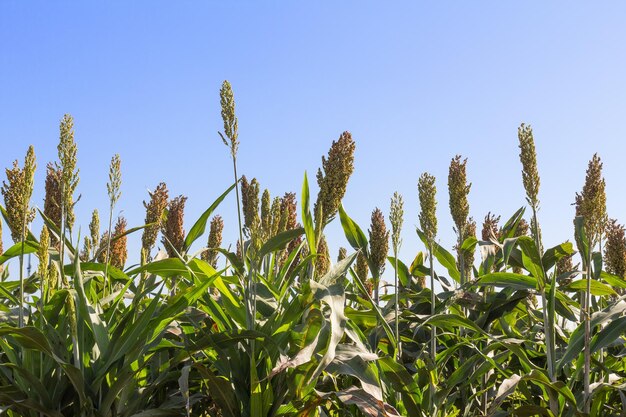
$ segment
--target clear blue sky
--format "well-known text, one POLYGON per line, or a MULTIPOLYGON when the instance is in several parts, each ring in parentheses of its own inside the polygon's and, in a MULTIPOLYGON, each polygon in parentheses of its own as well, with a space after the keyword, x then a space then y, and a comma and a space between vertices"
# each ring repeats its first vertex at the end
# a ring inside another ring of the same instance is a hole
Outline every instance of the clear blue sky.
MULTIPOLYGON (((457 153, 469 158, 468 173, 473 184, 470 196, 471 214, 480 222, 488 210, 507 217, 525 203, 517 147, 517 126, 522 122, 533 124, 542 183, 540 219, 546 247, 571 238, 574 193, 582 187, 587 162, 596 151, 604 160, 609 214, 626 222, 626 185, 622 171, 625 152, 626 46, 626 5, 622 2, 337 2, 166 2, 144 1, 123 2, 7 1, 0 2, 0 166, 6 167, 16 158, 22 160, 28 144, 35 144, 39 167, 34 201, 42 207, 45 163, 55 159, 59 120, 66 111, 75 117, 81 176, 77 214, 85 231, 93 207, 107 213, 106 181, 110 156, 120 152, 123 162, 123 197, 118 207, 133 226, 143 223, 145 191, 165 179, 172 195, 187 194, 187 227, 232 181, 229 153, 215 133, 222 128, 218 92, 224 78, 233 83, 240 126, 240 171, 256 178, 275 195, 300 188, 305 169, 312 180, 323 155, 343 130, 350 130, 357 143, 355 170, 343 205, 365 230, 373 207, 380 206, 387 215, 390 197, 396 189, 405 196, 404 256, 408 263, 421 247, 414 232, 418 214, 417 179, 424 170, 438 177, 440 241, 448 247, 454 243, 446 187, 449 160, 457 153)), ((220 207, 231 243, 236 233, 233 196, 220 207)), ((336 221, 328 229, 333 257, 340 245, 347 245, 336 221)), ((139 248, 139 234, 132 241, 131 250, 139 248)))

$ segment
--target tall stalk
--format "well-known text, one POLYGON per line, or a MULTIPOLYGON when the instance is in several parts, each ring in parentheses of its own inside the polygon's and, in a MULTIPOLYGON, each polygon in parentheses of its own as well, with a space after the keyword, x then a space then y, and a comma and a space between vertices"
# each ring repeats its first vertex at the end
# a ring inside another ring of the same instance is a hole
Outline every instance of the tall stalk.
MULTIPOLYGON (((431 295, 431 316, 434 316, 436 312, 436 299, 434 283, 433 249, 437 232, 436 203, 436 194, 435 177, 427 173, 423 173, 420 177, 418 183, 418 190, 421 210, 419 216, 420 225, 426 239, 429 256, 429 263, 431 295)), ((435 326, 431 326, 430 351, 430 356, 436 376, 436 333, 437 331, 435 326)), ((434 411, 435 387, 435 381, 432 380, 430 390, 430 401, 434 411)))
POLYGON ((108 271, 110 260, 110 254, 112 235, 112 221, 114 208, 121 195, 121 160, 119 154, 115 154, 111 160, 109 172, 109 180, 107 184, 107 190, 110 204, 109 207, 108 232, 107 245, 105 260, 105 271, 103 289, 104 294, 106 295, 111 292, 110 283, 108 277, 108 271))
POLYGON ((391 199, 390 214, 390 222, 392 226, 392 234, 391 232, 392 245, 394 256, 394 329, 397 346, 396 347, 396 355, 397 359, 401 364, 402 352, 402 346, 399 329, 399 291, 400 289, 398 283, 398 253, 402 242, 400 237, 403 221, 403 197, 396 191, 391 199))

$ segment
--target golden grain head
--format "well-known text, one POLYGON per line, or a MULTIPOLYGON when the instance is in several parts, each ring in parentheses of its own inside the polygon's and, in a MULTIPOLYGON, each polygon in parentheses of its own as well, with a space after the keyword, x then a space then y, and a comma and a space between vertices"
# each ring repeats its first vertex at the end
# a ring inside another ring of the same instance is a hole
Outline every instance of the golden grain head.
POLYGON ((347 249, 344 247, 340 247, 338 253, 337 261, 339 262, 347 257, 347 249))
POLYGON ((485 217, 482 226, 481 237, 483 241, 490 241, 494 239, 497 241, 500 239, 501 231, 499 224, 501 217, 496 215, 489 212, 485 217))

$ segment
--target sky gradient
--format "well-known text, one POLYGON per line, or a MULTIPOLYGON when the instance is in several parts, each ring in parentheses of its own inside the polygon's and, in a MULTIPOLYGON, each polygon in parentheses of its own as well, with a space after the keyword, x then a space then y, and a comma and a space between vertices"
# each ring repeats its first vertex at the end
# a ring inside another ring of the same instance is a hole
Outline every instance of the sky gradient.
MULTIPOLYGON (((84 235, 94 207, 106 217, 108 163, 115 152, 121 154, 123 171, 122 199, 116 208, 132 226, 143 224, 145 191, 165 180, 172 195, 188 195, 186 229, 233 182, 229 153, 216 133, 222 129, 218 92, 223 79, 231 80, 235 94, 240 135, 239 170, 250 178, 255 177, 275 195, 300 190, 305 170, 316 194, 314 175, 332 141, 348 129, 357 143, 355 169, 343 204, 365 231, 375 206, 388 215, 390 196, 397 190, 406 198, 402 255, 408 263, 422 247, 413 229, 418 223, 417 179, 424 170, 437 176, 440 242, 448 248, 454 244, 446 184, 449 161, 457 154, 468 158, 468 176, 471 181, 470 214, 480 223, 489 210, 507 218, 525 204, 517 145, 517 128, 522 121, 533 125, 541 180, 539 218, 546 248, 573 238, 574 193, 582 188, 587 162, 597 151, 604 162, 609 216, 626 223, 626 183, 623 178, 626 82, 626 3, 620 2, 394 2, 392 7, 379 2, 170 2, 56 2, 0 1, 0 166, 7 167, 33 143, 38 159, 34 203, 42 207, 46 162, 55 160, 59 121, 65 112, 74 115, 80 172, 78 219, 84 235)), ((234 194, 217 210, 226 220, 226 245, 235 241, 236 227, 234 194)), ((327 228, 333 258, 346 243, 337 220, 327 228)), ((129 241, 132 261, 137 259, 140 234, 129 241)), ((40 221, 33 226, 38 235, 40 221)))

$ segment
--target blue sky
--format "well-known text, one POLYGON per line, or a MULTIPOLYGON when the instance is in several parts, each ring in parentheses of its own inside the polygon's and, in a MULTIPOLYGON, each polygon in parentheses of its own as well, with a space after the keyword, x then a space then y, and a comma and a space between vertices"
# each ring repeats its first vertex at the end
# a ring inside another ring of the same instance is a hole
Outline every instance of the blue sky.
MULTIPOLYGON (((457 153, 469 158, 468 174, 473 184, 470 196, 471 214, 480 222, 489 210, 507 217, 525 203, 517 147, 517 128, 522 121, 533 125, 542 184, 540 218, 546 247, 571 239, 574 193, 582 187, 587 162, 596 151, 604 160, 609 215, 625 222, 626 185, 623 180, 626 82, 626 4, 619 2, 348 2, 151 2, 29 2, 6 0, 0 3, 0 166, 8 167, 15 158, 22 160, 29 143, 35 145, 39 166, 34 202, 42 207, 45 163, 55 159, 59 121, 65 112, 74 115, 81 177, 77 214, 84 231, 94 207, 106 214, 108 164, 113 153, 120 153, 123 161, 123 197, 117 208, 134 226, 143 223, 142 201, 158 182, 167 181, 171 195, 187 194, 187 228, 232 181, 230 158, 216 132, 222 128, 219 106, 219 87, 228 78, 234 86, 240 130, 239 171, 256 178, 275 195, 299 190, 305 169, 312 180, 322 157, 341 132, 349 129, 357 143, 355 169, 344 202, 347 211, 366 230, 371 212, 378 205, 387 215, 392 192, 401 191, 405 199, 404 257, 408 263, 421 247, 414 231, 418 216, 417 179, 424 170, 438 177, 440 242, 451 247, 453 236, 446 189, 448 164, 457 153)), ((225 219, 228 239, 233 242, 236 234, 234 196, 225 201, 219 211, 225 219)), ((337 221, 327 228, 333 256, 340 245, 347 246, 337 221)), ((140 235, 131 240, 130 251, 138 252, 140 235)))

